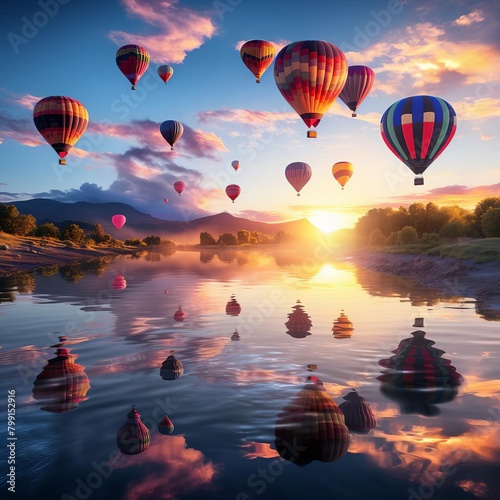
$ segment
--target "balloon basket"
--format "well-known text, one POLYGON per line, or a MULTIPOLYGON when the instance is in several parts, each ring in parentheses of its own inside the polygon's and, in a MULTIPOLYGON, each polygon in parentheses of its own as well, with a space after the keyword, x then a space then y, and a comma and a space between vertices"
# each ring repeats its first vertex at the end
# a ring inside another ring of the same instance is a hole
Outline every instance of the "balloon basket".
POLYGON ((423 177, 416 177, 414 180, 414 184, 415 186, 420 185, 424 185, 424 181, 423 177))
POLYGON ((310 130, 308 131, 307 132, 307 137, 310 138, 317 138, 317 131, 314 131, 310 130))
POLYGON ((64 159, 59 159, 59 165, 66 165, 66 160, 64 159))
POLYGON ((357 113, 355 112, 353 112, 352 115, 352 117, 357 117, 357 113))

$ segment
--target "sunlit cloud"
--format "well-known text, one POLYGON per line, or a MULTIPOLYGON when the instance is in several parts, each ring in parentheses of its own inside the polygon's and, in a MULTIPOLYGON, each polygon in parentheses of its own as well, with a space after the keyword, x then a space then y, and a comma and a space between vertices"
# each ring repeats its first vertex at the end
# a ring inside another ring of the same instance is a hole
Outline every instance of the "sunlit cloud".
POLYGON ((111 31, 108 35, 111 40, 120 45, 134 43, 145 47, 149 52, 153 61, 159 62, 168 61, 172 63, 182 63, 188 53, 201 47, 204 42, 216 34, 216 28, 211 18, 206 14, 179 5, 178 0, 121 0, 128 14, 142 20, 148 24, 157 28, 157 34, 143 35, 130 33, 122 31, 111 31))
POLYGON ((453 102, 453 107, 459 120, 469 120, 496 117, 500 116, 500 98, 485 97, 485 98, 474 99, 470 98, 466 98, 462 101, 458 102, 453 102))
POLYGON ((297 121, 299 117, 296 113, 292 112, 262 111, 242 109, 228 109, 208 111, 202 111, 197 114, 197 118, 203 123, 210 123, 218 121, 263 127, 267 129, 275 129, 279 122, 297 121))
POLYGON ((238 212, 237 216, 252 220, 263 222, 283 222, 283 214, 279 212, 260 211, 248 209, 249 210, 243 210, 238 212))
POLYGON ((474 10, 476 11, 473 11, 468 14, 460 16, 459 18, 453 21, 453 24, 461 26, 468 26, 471 24, 484 21, 485 18, 483 12, 479 10, 474 10))
POLYGON ((35 128, 32 120, 24 118, 15 118, 2 114, 0 117, 0 138, 2 142, 6 139, 9 139, 29 147, 37 147, 46 143, 35 128))
POLYGON ((280 456, 277 450, 271 448, 271 444, 263 442, 247 441, 243 443, 242 442, 241 447, 244 451, 243 457, 252 460, 258 458, 263 458, 267 459, 276 458, 280 456))
POLYGON ((25 95, 18 96, 13 99, 13 101, 22 106, 31 110, 32 110, 37 103, 43 98, 35 96, 34 96, 30 94, 23 94, 25 95))

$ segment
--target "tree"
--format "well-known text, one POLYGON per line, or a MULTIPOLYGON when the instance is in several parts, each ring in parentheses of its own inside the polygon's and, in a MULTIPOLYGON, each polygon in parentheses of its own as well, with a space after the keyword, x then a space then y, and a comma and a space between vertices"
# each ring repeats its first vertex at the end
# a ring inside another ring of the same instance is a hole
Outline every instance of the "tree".
POLYGON ((399 245, 403 245, 414 244, 418 242, 418 234, 416 230, 413 226, 406 226, 398 232, 398 238, 397 240, 399 245))
POLYGON ((496 237, 500 237, 500 207, 498 208, 490 208, 482 215, 481 220, 481 229, 484 236, 488 238, 496 237))
POLYGON ((450 239, 462 237, 466 235, 467 229, 465 224, 462 220, 455 219, 445 223, 439 232, 439 235, 444 238, 450 238, 450 239))
POLYGON ((63 229, 61 237, 64 240, 68 240, 77 244, 81 243, 83 239, 85 234, 83 229, 79 225, 72 223, 74 224, 70 224, 63 229))
POLYGON ((155 236, 151 235, 144 238, 143 239, 144 243, 149 246, 156 246, 160 245, 161 241, 161 239, 159 236, 155 236))
POLYGON ((281 230, 276 233, 274 240, 274 243, 278 244, 285 243, 292 240, 293 238, 291 234, 286 232, 282 230, 281 230))
POLYGON ((94 232, 90 235, 93 240, 97 243, 102 243, 105 238, 105 232, 101 224, 97 223, 96 223, 94 227, 94 232))
POLYGON ((500 197, 487 197, 480 201, 476 206, 474 210, 475 218, 475 229, 479 236, 483 236, 482 227, 482 217, 488 210, 496 208, 500 208, 500 197))
POLYGON ((231 233, 224 233, 220 235, 217 241, 217 244, 223 246, 235 245, 237 244, 237 240, 235 236, 231 233))
POLYGON ((210 233, 206 232, 201 232, 200 235, 200 245, 214 245, 216 244, 216 240, 215 239, 210 233))
POLYGON ((0 229, 8 233, 12 233, 12 221, 19 216, 19 212, 14 205, 6 205, 0 204, 0 229))
POLYGON ((377 229, 372 230, 369 236, 368 241, 370 245, 377 246, 381 246, 385 245, 387 239, 384 235, 380 230, 381 229, 375 228, 377 229))
POLYGON ((251 234, 249 231, 245 230, 239 230, 237 233, 236 237, 238 245, 239 245, 250 244, 251 234))
POLYGON ((22 214, 11 220, 11 228, 10 233, 16 235, 21 236, 25 236, 33 232, 36 228, 36 221, 35 217, 29 214, 27 215, 22 214))
POLYGON ((35 229, 34 235, 38 237, 60 238, 60 232, 59 228, 52 223, 45 223, 35 229))

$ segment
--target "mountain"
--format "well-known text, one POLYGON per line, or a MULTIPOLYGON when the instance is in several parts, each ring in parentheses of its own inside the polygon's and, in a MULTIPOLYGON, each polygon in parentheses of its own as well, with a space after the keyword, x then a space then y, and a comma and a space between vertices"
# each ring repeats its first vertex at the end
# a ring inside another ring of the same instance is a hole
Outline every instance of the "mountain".
POLYGON ((256 231, 273 236, 280 231, 308 239, 317 237, 322 233, 306 219, 276 223, 260 222, 243 218, 235 217, 228 213, 222 213, 187 221, 169 221, 156 218, 135 209, 127 204, 115 202, 111 203, 90 203, 86 202, 64 203, 47 199, 33 199, 31 200, 8 203, 16 206, 20 214, 31 214, 37 219, 37 225, 50 221, 59 227, 63 227, 70 223, 75 223, 86 229, 90 229, 97 223, 101 224, 106 232, 119 239, 140 238, 150 235, 160 236, 164 239, 171 239, 178 243, 199 243, 199 236, 201 232, 205 231, 213 235, 215 239, 224 232, 235 234, 240 230, 256 231), (116 214, 122 214, 126 216, 127 222, 121 230, 117 231, 111 223, 111 217, 116 214))

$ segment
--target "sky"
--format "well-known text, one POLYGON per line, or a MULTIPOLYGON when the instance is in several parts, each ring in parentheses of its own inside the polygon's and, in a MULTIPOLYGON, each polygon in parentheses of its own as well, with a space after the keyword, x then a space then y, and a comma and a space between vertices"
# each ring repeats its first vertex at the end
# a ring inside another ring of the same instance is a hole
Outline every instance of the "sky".
POLYGON ((268 222, 306 218, 325 231, 351 226, 371 208, 408 206, 414 202, 459 205, 470 210, 485 196, 500 196, 500 3, 489 0, 345 0, 316 2, 255 0, 25 0, 4 5, 0 22, 0 36, 4 69, 0 86, 0 202, 10 202, 44 197, 64 202, 124 202, 150 215, 169 220, 188 220, 225 211, 237 216, 268 222), (239 47, 252 38, 272 41, 277 49, 299 40, 326 40, 344 51, 349 65, 364 64, 375 70, 375 84, 355 117, 339 98, 334 102, 319 124, 316 139, 306 138, 307 127, 278 91, 271 64, 258 83, 239 57, 239 47), (424 186, 413 186, 413 173, 387 148, 380 134, 380 117, 391 104, 407 96, 428 94, 442 98, 451 104, 457 115, 457 132, 448 147, 424 174, 424 186), (89 112, 89 128, 68 154, 66 167, 58 165, 58 156, 35 129, 32 116, 34 106, 42 97, 64 95, 79 100, 89 112), (150 51, 151 63, 134 90, 115 64, 116 50, 126 43, 137 43, 150 51), (299 198, 284 176, 285 166, 294 161, 308 162, 314 173, 299 198), (158 129, 165 119, 182 122, 185 131, 172 152, 158 129), (351 161, 355 172, 343 191, 333 177, 330 168, 338 161, 351 161), (157 74, 157 67, 168 63, 175 71, 166 85, 157 74), (225 186, 238 183, 242 192, 233 205, 225 193, 225 186), (186 189, 179 197, 172 187, 176 180, 185 181, 186 189), (241 161, 238 172, 230 166, 233 160, 241 161))

